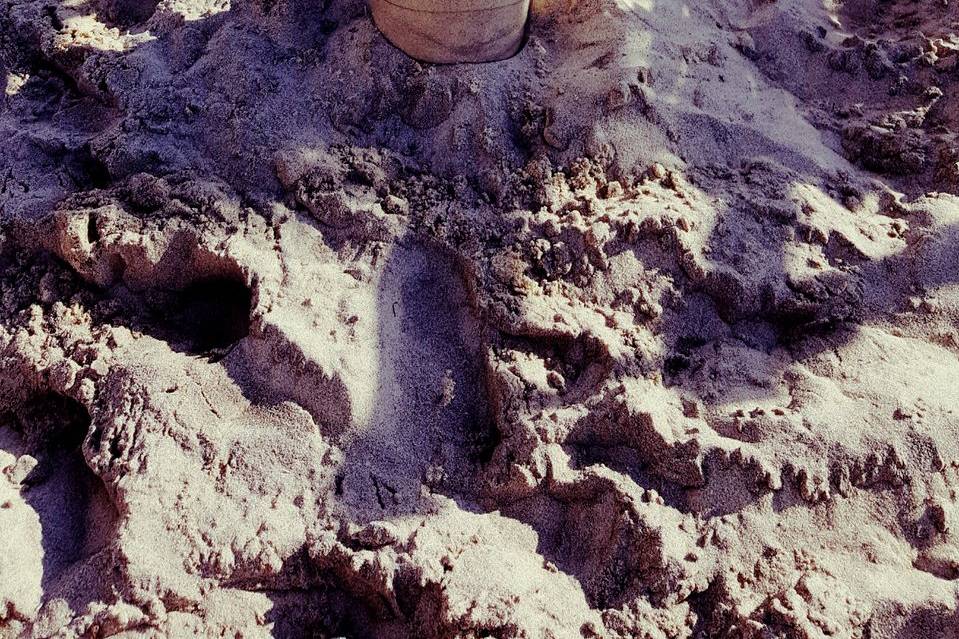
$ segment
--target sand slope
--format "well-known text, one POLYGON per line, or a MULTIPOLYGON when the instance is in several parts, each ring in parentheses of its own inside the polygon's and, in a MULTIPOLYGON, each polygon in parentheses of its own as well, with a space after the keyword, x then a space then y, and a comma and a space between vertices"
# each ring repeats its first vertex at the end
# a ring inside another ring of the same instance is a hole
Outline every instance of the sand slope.
POLYGON ((704 0, 538 0, 524 51, 502 63, 472 66, 419 65, 387 44, 357 0, 13 0, 0 11, 0 368, 0 636, 551 637, 931 638, 959 636, 959 495, 959 4, 901 0, 704 0))

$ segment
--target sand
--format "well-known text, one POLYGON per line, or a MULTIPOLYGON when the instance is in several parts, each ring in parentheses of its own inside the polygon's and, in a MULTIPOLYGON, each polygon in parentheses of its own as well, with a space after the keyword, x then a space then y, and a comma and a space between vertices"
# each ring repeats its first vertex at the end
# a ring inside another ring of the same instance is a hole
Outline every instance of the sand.
POLYGON ((527 637, 934 638, 959 636, 959 3, 906 0, 537 0, 528 41, 517 57, 489 65, 435 66, 413 62, 378 34, 360 0, 6 0, 0 11, 0 637, 527 637))

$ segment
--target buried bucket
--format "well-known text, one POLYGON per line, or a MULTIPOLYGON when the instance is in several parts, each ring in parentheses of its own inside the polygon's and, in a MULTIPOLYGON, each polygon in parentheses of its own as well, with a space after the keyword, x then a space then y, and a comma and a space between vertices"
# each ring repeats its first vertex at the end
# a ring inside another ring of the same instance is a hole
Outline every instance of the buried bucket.
POLYGON ((388 40, 412 57, 423 61, 440 63, 487 62, 505 59, 517 53, 522 46, 531 0, 369 0, 375 24, 388 40))

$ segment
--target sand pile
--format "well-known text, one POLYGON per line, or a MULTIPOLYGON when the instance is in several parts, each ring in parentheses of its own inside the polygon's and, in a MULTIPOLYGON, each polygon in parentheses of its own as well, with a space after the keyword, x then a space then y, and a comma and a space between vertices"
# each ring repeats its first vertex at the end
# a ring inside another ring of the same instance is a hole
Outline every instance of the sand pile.
POLYGON ((906 0, 705 0, 538 0, 528 43, 516 58, 490 65, 447 67, 414 63, 377 34, 360 0, 5 0, 0 6, 0 429, 0 636, 549 637, 959 637, 959 3, 906 0))

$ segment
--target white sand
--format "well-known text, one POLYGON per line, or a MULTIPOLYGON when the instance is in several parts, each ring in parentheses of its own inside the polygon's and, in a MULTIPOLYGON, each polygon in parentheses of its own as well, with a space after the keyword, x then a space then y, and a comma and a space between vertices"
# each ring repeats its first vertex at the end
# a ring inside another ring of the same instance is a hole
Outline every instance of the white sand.
POLYGON ((959 3, 898 0, 705 0, 541 0, 534 4, 530 40, 521 53, 503 63, 458 67, 415 64, 380 37, 360 1, 253 0, 18 0, 0 6, 0 220, 0 636, 553 637, 939 638, 959 636, 959 475, 959 3))

